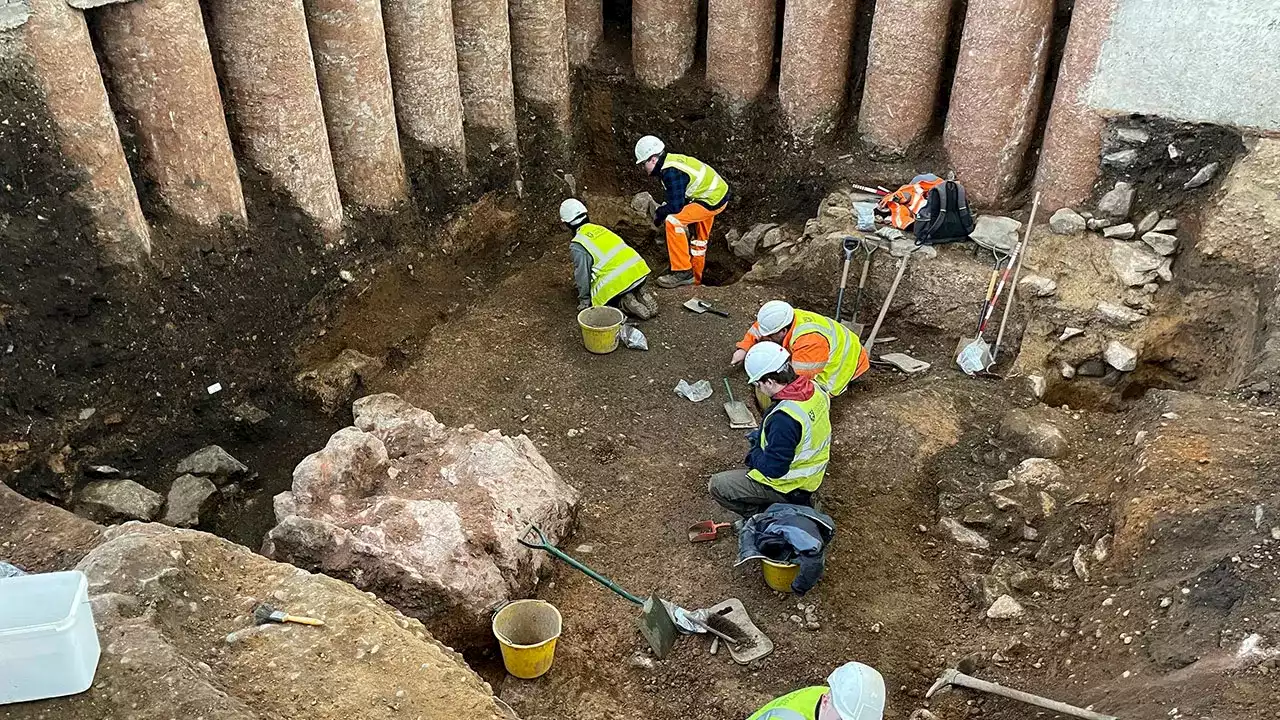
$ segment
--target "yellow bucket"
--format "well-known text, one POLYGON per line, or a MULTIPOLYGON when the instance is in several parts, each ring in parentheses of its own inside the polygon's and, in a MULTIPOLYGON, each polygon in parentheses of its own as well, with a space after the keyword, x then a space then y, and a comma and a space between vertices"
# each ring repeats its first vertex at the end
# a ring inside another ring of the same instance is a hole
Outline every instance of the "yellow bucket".
POLYGON ((608 306, 585 308, 577 316, 586 349, 594 354, 609 354, 618 346, 620 329, 624 320, 624 315, 621 310, 608 306))
POLYGON ((780 563, 762 558, 762 570, 765 581, 770 588, 778 592, 789 593, 792 585, 799 571, 799 566, 791 563, 780 563))
POLYGON ((492 622, 492 631, 499 642, 505 667, 508 673, 520 679, 533 679, 545 674, 552 666, 556 642, 562 631, 562 619, 558 609, 543 600, 517 600, 505 606, 494 615, 492 622))

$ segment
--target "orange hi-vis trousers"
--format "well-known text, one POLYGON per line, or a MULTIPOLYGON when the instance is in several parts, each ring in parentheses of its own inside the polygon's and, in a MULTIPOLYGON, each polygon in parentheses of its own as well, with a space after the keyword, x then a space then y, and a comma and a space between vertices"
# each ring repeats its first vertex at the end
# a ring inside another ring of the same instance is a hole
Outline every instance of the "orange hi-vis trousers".
POLYGON ((727 207, 728 202, 713 211, 696 202, 689 202, 680 212, 667 216, 665 224, 665 232, 671 270, 679 272, 692 269, 696 284, 701 284, 709 238, 715 217, 727 207), (689 230, 693 231, 692 238, 689 230))

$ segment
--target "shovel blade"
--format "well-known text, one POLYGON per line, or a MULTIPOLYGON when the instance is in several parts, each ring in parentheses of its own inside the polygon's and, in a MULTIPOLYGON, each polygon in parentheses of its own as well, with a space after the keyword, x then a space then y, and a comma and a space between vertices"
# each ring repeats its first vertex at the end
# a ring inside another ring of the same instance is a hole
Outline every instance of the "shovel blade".
POLYGON ((671 616, 662 600, 655 595, 650 595, 643 604, 643 614, 638 622, 639 630, 658 659, 665 659, 669 653, 674 643, 678 632, 671 616))
POLYGON ((990 345, 980 336, 969 339, 962 339, 956 358, 956 362, 965 373, 972 376, 977 373, 985 371, 994 361, 991 354, 990 345))
POLYGON ((754 416, 744 402, 740 401, 725 402, 723 406, 728 417, 730 429, 753 429, 759 426, 754 416))
POLYGON ((841 321, 841 324, 861 340, 865 327, 863 323, 856 323, 848 321, 841 321))

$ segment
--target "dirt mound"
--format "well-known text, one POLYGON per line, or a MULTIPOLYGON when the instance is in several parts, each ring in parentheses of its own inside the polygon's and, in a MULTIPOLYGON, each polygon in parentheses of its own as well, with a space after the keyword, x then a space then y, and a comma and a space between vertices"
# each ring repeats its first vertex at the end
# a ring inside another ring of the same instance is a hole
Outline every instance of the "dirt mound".
POLYGON ((247 720, 266 717, 337 718, 478 718, 510 720, 514 717, 453 651, 433 639, 418 622, 345 583, 267 560, 237 545, 204 533, 151 524, 130 524, 109 529, 98 538, 88 522, 50 506, 30 503, 0 488, 0 541, 5 549, 28 548, 13 558, 40 570, 67 569, 67 555, 42 553, 39 559, 30 552, 47 538, 29 538, 22 529, 37 521, 72 543, 103 541, 76 566, 87 574, 102 653, 93 688, 77 696, 5 707, 3 715, 10 720, 129 718, 162 720, 177 716, 218 720, 247 720), (253 626, 253 609, 261 601, 327 621, 323 629, 291 625, 253 626))

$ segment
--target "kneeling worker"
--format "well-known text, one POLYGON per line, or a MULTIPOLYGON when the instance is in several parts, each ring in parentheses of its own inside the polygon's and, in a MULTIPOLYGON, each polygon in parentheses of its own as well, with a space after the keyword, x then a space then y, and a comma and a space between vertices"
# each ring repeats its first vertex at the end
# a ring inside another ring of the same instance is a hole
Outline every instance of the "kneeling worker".
POLYGON ((714 169, 693 157, 667 152, 664 143, 655 136, 643 136, 635 146, 636 164, 642 165, 647 174, 659 177, 665 190, 665 202, 658 206, 653 222, 655 226, 664 227, 671 271, 659 277, 656 283, 664 288, 701 284, 709 238, 716 215, 726 208, 730 197, 729 186, 714 169))
POLYGON ((620 237, 605 227, 589 222, 585 205, 577 199, 571 198, 562 202, 559 210, 561 219, 574 233, 570 249, 578 295, 578 310, 594 306, 615 305, 627 313, 644 321, 658 315, 657 299, 643 287, 651 271, 639 254, 620 237))
POLYGON ((733 366, 741 363, 754 345, 763 340, 779 343, 791 353, 791 368, 799 375, 810 378, 832 397, 842 394, 852 380, 864 374, 869 367, 869 357, 857 336, 844 326, 820 314, 796 309, 784 301, 774 300, 765 303, 759 310, 756 321, 738 344, 731 360, 733 366))
POLYGON ((752 446, 746 459, 746 467, 714 474, 709 481, 709 492, 719 505, 747 519, 776 503, 812 506, 812 496, 822 483, 829 456, 831 429, 829 418, 830 398, 808 378, 797 375, 790 365, 788 352, 775 342, 760 342, 746 354, 745 364, 749 382, 773 401, 758 429, 748 436, 752 446))
POLYGON ((849 662, 833 671, 827 678, 827 685, 810 687, 795 691, 774 700, 749 717, 748 720, 882 720, 886 694, 883 677, 874 668, 858 662, 849 662))

